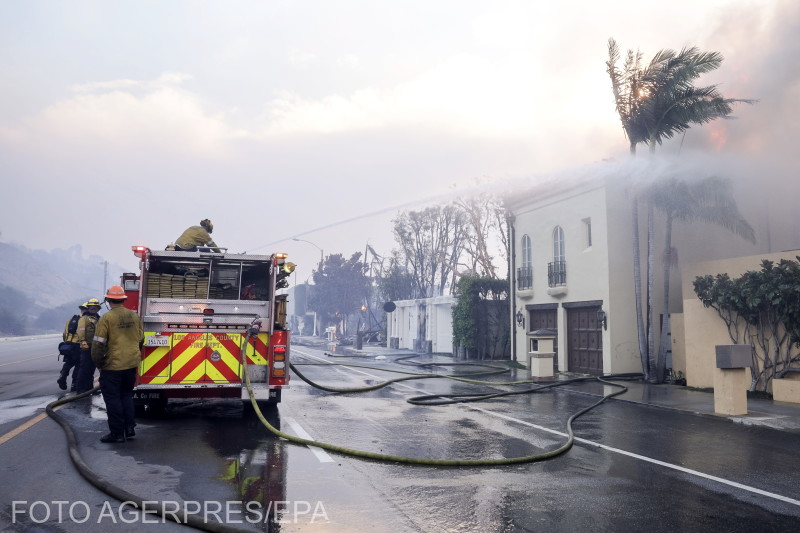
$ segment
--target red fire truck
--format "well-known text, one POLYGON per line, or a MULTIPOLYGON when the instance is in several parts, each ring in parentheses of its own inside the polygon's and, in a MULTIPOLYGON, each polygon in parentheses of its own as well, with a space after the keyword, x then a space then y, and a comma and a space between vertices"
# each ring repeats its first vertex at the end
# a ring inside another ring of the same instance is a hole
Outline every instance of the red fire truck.
POLYGON ((123 274, 122 283, 127 295, 125 306, 138 312, 143 322, 145 336, 134 397, 138 409, 163 409, 170 398, 238 398, 249 403, 249 396, 245 383, 244 372, 248 373, 255 397, 263 404, 278 403, 289 378, 290 333, 286 326, 286 295, 279 295, 278 290, 288 285, 286 279, 295 266, 286 260, 286 254, 256 255, 209 251, 159 251, 135 245, 133 251, 140 261, 140 272, 123 274), (246 362, 242 366, 242 352, 246 362))

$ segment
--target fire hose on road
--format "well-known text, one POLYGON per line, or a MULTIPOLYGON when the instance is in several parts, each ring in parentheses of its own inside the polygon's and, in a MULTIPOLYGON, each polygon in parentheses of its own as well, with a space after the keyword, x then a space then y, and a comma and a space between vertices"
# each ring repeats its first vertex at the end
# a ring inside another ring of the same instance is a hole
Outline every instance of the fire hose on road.
MULTIPOLYGON (((398 382, 415 379, 442 378, 479 384, 496 385, 534 384, 539 386, 533 389, 485 394, 444 395, 440 394, 415 397, 406 400, 417 405, 439 405, 480 401, 503 396, 535 393, 561 386, 582 382, 597 381, 619 389, 602 397, 599 401, 571 415, 567 421, 567 429, 568 437, 564 443, 555 449, 538 454, 510 458, 488 459, 431 459, 397 456, 358 450, 314 440, 297 437, 283 432, 271 425, 261 412, 253 395, 249 377, 246 382, 255 413, 265 427, 276 436, 298 444, 313 446, 337 453, 372 460, 426 466, 453 467, 474 467, 497 466, 535 462, 553 458, 564 453, 570 449, 574 442, 573 421, 611 398, 627 391, 626 386, 606 380, 611 379, 623 380, 630 379, 638 379, 639 374, 625 374, 608 376, 604 379, 599 377, 584 377, 552 383, 542 384, 530 381, 500 383, 471 380, 455 376, 436 374, 416 374, 365 387, 346 389, 340 389, 317 384, 298 371, 297 366, 290 363, 290 368, 301 379, 312 386, 331 392, 342 393, 362 392, 381 388, 398 382)), ((354 366, 384 371, 387 369, 356 365, 341 365, 332 363, 327 366, 354 366)))
POLYGON ((133 508, 144 509, 146 504, 148 510, 165 519, 201 530, 218 533, 240 533, 253 531, 240 528, 236 528, 220 522, 208 521, 189 512, 185 509, 167 508, 164 502, 159 501, 157 507, 153 506, 153 501, 134 494, 105 479, 92 470, 83 459, 78 449, 77 441, 74 431, 65 418, 55 411, 56 407, 60 406, 90 395, 94 392, 99 390, 99 386, 83 393, 59 399, 47 405, 46 410, 47 414, 61 426, 65 433, 67 440, 70 458, 82 477, 98 489, 121 502, 130 503, 133 508))
MULTIPOLYGON (((556 387, 578 382, 597 381, 620 389, 602 397, 599 401, 571 415, 567 421, 567 429, 568 437, 564 443, 555 449, 538 454, 510 458, 488 459, 431 459, 397 456, 354 449, 295 436, 283 432, 273 426, 266 420, 257 403, 248 373, 244 372, 246 385, 255 414, 266 428, 275 435, 288 441, 307 446, 313 446, 337 453, 370 460, 426 466, 451 467, 477 467, 509 465, 541 461, 561 455, 570 449, 574 442, 573 421, 611 398, 627 391, 627 387, 607 380, 608 379, 638 379, 642 374, 623 374, 606 376, 606 380, 599 377, 584 377, 553 383, 541 384, 533 381, 503 382, 494 382, 480 381, 458 376, 404 372, 395 370, 387 371, 411 375, 364 387, 343 389, 320 385, 311 380, 299 371, 296 365, 290 363, 290 368, 301 379, 312 386, 329 392, 342 393, 362 392, 379 389, 398 382, 415 379, 443 378, 476 384, 495 385, 540 385, 536 388, 518 391, 475 395, 431 395, 412 398, 407 401, 420 405, 439 405, 472 401, 479 401, 502 396, 536 393, 556 387)), ((329 366, 356 366, 384 371, 385 369, 355 365, 342 365, 335 363, 324 363, 329 366)), ((250 337, 258 333, 258 329, 254 324, 249 331, 245 346, 250 337)), ((494 374, 498 372, 471 373, 471 376, 494 374)), ((244 351, 242 351, 242 365, 246 363, 244 351)))
MULTIPOLYGON (((568 436, 565 442, 554 449, 542 453, 518 457, 490 459, 433 459, 406 457, 365 451, 294 436, 281 431, 270 424, 259 408, 246 367, 246 347, 252 337, 258 334, 259 324, 253 323, 249 329, 241 350, 245 383, 253 410, 263 425, 275 436, 300 445, 313 446, 340 454, 370 460, 411 465, 441 467, 478 467, 512 465, 547 460, 565 453, 574 445, 573 421, 611 398, 627 391, 626 386, 608 380, 632 380, 641 378, 641 374, 622 374, 599 377, 581 377, 563 381, 543 383, 531 380, 506 382, 484 381, 472 378, 508 372, 508 368, 495 365, 470 363, 441 365, 413 363, 419 366, 451 366, 460 365, 485 367, 490 370, 459 375, 453 375, 409 372, 362 365, 331 363, 307 363, 311 365, 356 367, 403 374, 404 376, 368 386, 352 388, 337 388, 319 384, 308 378, 293 364, 289 364, 292 371, 302 380, 314 387, 333 393, 347 393, 364 392, 379 389, 402 381, 438 378, 479 385, 498 386, 528 385, 526 389, 514 391, 470 394, 439 394, 413 397, 406 401, 416 405, 439 405, 480 401, 505 396, 537 393, 570 384, 596 381, 619 389, 605 395, 597 402, 571 415, 566 423, 568 436)), ((70 458, 81 475, 94 486, 105 493, 122 502, 128 502, 134 507, 142 509, 148 504, 148 511, 171 521, 205 531, 227 533, 250 531, 218 522, 209 521, 180 509, 168 508, 162 501, 153 509, 152 501, 133 494, 106 480, 89 468, 79 452, 75 433, 65 418, 56 412, 55 408, 90 395, 100 388, 96 387, 91 390, 77 395, 62 398, 47 405, 45 412, 63 428, 67 438, 70 458)), ((408 356, 397 360, 407 360, 415 356, 408 356)))

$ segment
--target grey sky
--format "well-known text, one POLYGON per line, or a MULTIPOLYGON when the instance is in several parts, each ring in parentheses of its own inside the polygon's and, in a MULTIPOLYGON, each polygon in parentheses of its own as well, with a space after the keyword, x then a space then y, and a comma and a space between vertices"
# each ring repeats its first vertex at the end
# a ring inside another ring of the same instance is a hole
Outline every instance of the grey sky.
MULTIPOLYGON (((727 60, 706 82, 720 82, 725 96, 761 99, 757 106, 736 108, 738 119, 690 131, 682 149, 745 153, 775 161, 769 154, 780 153, 787 173, 797 170, 799 11, 790 0, 677 0, 668 4, 637 1, 486 2, 455 0, 390 2, 360 1, 70 1, 8 0, 0 3, 0 168, 3 196, 0 224, 3 239, 45 249, 75 244, 133 269, 132 243, 163 247, 187 226, 207 217, 215 221, 217 241, 237 252, 284 240, 258 252, 284 251, 301 264, 297 278, 307 276, 320 254, 313 246, 289 240, 296 234, 323 247, 326 253, 362 251, 368 242, 387 255, 392 244, 388 213, 311 234, 304 232, 363 214, 468 188, 476 181, 534 176, 606 158, 625 157, 627 146, 615 114, 605 67, 607 38, 614 36, 622 48, 640 48, 648 60, 659 48, 693 46, 720 51, 727 60)), ((680 144, 672 143, 663 150, 677 151, 680 144)))

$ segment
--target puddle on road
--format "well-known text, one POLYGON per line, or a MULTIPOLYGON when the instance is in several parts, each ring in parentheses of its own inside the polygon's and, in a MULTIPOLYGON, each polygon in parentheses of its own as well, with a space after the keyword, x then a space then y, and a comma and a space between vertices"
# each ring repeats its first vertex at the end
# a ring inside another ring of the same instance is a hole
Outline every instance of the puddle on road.
POLYGON ((0 424, 22 419, 39 413, 44 412, 44 408, 50 403, 58 399, 58 396, 49 396, 33 398, 22 398, 10 400, 0 401, 0 424))

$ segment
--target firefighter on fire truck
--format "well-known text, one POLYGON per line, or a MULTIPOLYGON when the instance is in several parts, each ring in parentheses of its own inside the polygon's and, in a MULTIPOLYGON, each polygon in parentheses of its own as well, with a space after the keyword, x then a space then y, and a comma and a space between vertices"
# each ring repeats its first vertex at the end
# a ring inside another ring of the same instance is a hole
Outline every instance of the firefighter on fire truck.
POLYGON ((213 232, 213 223, 208 219, 203 219, 198 226, 192 226, 185 230, 175 241, 175 249, 179 251, 197 251, 198 247, 206 246, 211 247, 213 252, 219 253, 218 245, 213 241, 210 234, 213 232))

